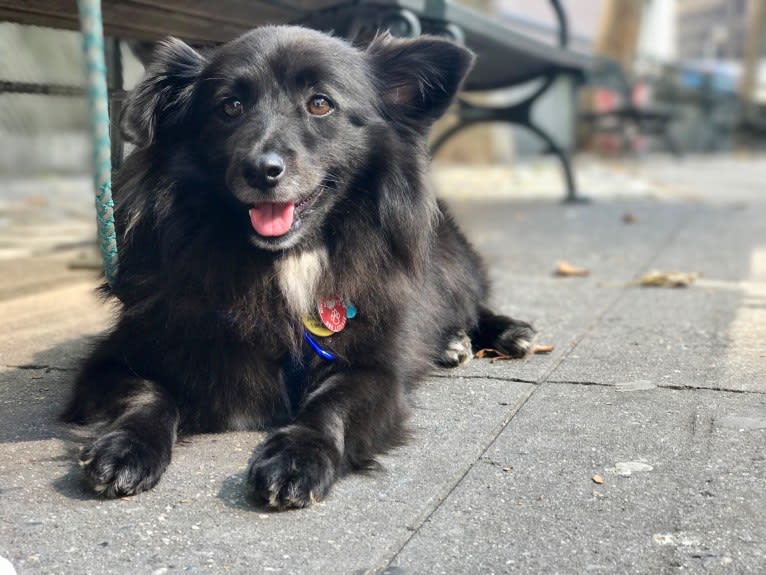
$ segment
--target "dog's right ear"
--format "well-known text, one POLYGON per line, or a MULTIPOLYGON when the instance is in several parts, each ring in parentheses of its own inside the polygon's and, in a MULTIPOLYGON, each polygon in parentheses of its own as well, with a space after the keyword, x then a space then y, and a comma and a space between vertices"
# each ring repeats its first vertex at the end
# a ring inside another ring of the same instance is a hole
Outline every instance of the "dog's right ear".
POLYGON ((171 37, 159 43, 153 55, 153 59, 140 83, 131 91, 126 100, 121 114, 121 127, 124 138, 139 147, 146 147, 155 142, 160 133, 183 121, 188 113, 192 93, 195 81, 203 69, 206 62, 202 55, 182 41, 171 37))

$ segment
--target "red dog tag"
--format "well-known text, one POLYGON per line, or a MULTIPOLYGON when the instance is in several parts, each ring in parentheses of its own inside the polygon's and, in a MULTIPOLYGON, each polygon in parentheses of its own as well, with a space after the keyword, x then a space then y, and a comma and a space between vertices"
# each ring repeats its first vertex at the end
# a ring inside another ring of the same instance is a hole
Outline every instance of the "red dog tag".
POLYGON ((320 298, 317 303, 317 308, 321 321, 327 328, 333 332, 339 332, 344 329, 347 320, 346 307, 342 297, 336 296, 331 296, 326 298, 320 298))

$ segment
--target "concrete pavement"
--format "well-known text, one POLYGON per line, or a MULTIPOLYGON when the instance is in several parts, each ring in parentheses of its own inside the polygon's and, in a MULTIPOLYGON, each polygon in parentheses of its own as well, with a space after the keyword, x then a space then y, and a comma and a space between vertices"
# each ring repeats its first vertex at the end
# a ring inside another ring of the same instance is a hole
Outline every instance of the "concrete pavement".
MULTIPOLYGON (((435 373, 414 396, 413 442, 382 459, 385 471, 343 480, 324 503, 307 510, 278 514, 254 511, 241 496, 244 467, 261 434, 243 433, 197 436, 179 445, 169 471, 153 492, 111 502, 88 495, 72 462, 87 433, 54 422, 78 358, 110 320, 110 312, 90 294, 95 280, 85 271, 66 271, 68 253, 55 250, 0 260, 0 530, 0 552, 22 573, 392 573, 763 573, 766 569, 766 216, 766 164, 750 158, 693 159, 676 166, 662 159, 618 168, 594 164, 584 170, 596 200, 588 206, 563 206, 556 201, 559 189, 530 198, 497 191, 503 177, 475 168, 437 178, 469 235, 486 256, 495 282, 496 307, 536 324, 540 342, 554 344, 554 352, 518 361, 475 360, 458 370, 435 373), (688 289, 641 288, 633 280, 654 268, 700 272, 702 278, 688 289), (551 273, 558 259, 590 269, 585 278, 556 278, 551 273)), ((542 167, 538 179, 547 182, 549 171, 542 167)))

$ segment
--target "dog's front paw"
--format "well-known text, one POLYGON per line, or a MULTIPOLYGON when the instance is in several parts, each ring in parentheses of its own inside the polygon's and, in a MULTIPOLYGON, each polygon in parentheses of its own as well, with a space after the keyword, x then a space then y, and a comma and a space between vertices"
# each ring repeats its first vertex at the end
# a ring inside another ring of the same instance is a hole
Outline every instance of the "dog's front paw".
POLYGON ((340 457, 337 448, 332 443, 315 431, 298 426, 292 426, 276 432, 265 440, 255 451, 248 470, 248 483, 256 504, 280 510, 306 507, 323 499, 329 491, 336 478, 340 457))
POLYGON ((152 488, 159 480, 169 462, 169 455, 164 455, 155 447, 151 446, 131 431, 120 429, 106 434, 89 445, 80 453, 79 462, 94 491, 107 497, 116 497, 136 494, 152 488))
POLYGON ((462 330, 461 330, 448 340, 446 348, 443 351, 437 362, 441 367, 452 368, 468 363, 473 356, 472 345, 470 337, 462 330))
POLYGON ((536 332, 531 325, 525 322, 509 318, 509 324, 500 334, 496 339, 493 348, 511 357, 518 358, 525 356, 531 349, 536 332))

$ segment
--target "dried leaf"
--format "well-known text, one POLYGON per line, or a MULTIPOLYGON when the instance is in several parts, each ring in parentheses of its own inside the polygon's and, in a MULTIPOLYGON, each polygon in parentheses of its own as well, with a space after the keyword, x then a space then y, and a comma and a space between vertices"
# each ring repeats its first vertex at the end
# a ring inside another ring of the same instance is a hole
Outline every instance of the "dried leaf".
POLYGON ((623 216, 623 222, 627 224, 632 224, 636 222, 637 221, 635 215, 630 212, 626 212, 623 216))
POLYGON ((603 477, 599 474, 594 474, 592 478, 592 481, 597 484, 602 484, 605 482, 604 481, 603 477))
POLYGON ((515 358, 509 355, 503 353, 498 350, 490 348, 484 348, 477 351, 475 357, 480 359, 483 358, 490 358, 492 364, 496 361, 510 360, 515 358))
POLYGON ((656 270, 652 270, 639 280, 639 285, 647 287, 670 287, 674 288, 690 286, 700 275, 695 272, 665 272, 656 270))
POLYGON ((491 348, 482 348, 476 352, 474 357, 479 359, 486 358, 493 358, 499 355, 503 355, 498 351, 491 348))
POLYGON ((508 466, 506 466, 502 468, 502 471, 507 473, 512 471, 512 467, 508 466))
POLYGON ((554 346, 547 344, 533 344, 531 351, 532 354, 549 353, 554 350, 554 346))
POLYGON ((516 359, 520 359, 515 357, 508 355, 495 349, 489 348, 479 349, 475 355, 476 358, 486 358, 490 359, 490 363, 493 363, 497 361, 502 361, 516 359))
MULTIPOLYGON (((478 359, 486 358, 491 359, 491 362, 518 359, 520 358, 509 355, 492 348, 482 348, 476 352, 474 357, 478 359)), ((530 354, 545 353, 551 353, 555 348, 551 345, 534 344, 530 350, 530 354)))
POLYGON ((583 268, 575 266, 565 261, 557 261, 554 275, 561 277, 565 277, 586 276, 590 273, 588 269, 583 268))

